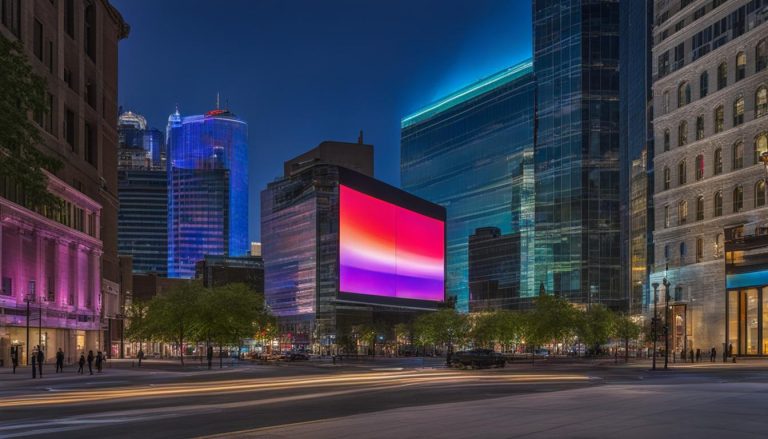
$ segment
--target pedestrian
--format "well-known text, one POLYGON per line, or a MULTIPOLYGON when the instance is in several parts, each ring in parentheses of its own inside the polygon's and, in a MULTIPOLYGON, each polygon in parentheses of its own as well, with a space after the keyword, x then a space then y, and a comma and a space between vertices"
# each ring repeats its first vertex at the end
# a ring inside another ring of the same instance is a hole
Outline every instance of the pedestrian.
POLYGON ((12 346, 11 349, 11 359, 13 371, 14 375, 18 366, 18 347, 16 346, 12 346))
POLYGON ((696 361, 697 363, 701 362, 701 350, 702 349, 698 348, 696 350, 696 361))
POLYGON ((717 357, 716 349, 717 348, 713 347, 711 349, 711 362, 715 362, 717 357))
POLYGON ((59 348, 56 354, 56 373, 63 372, 64 354, 61 348, 59 348))
POLYGON ((83 374, 84 372, 84 365, 86 361, 84 354, 82 351, 78 362, 79 367, 78 372, 78 374, 83 374))
POLYGON ((144 357, 144 353, 143 350, 140 349, 137 356, 138 360, 138 367, 141 367, 141 364, 144 357))
POLYGON ((731 344, 729 344, 728 349, 728 357, 733 357, 733 345, 731 344))
POLYGON ((694 355, 694 351, 692 347, 691 348, 689 352, 690 360, 691 363, 694 363, 695 358, 694 355))
POLYGON ((97 350, 97 354, 95 358, 95 361, 97 372, 100 373, 102 372, 102 365, 103 359, 102 352, 97 350))
POLYGON ((212 346, 208 346, 207 349, 207 354, 208 369, 210 370, 212 367, 212 359, 214 354, 212 346))
POLYGON ((39 371, 39 375, 41 379, 43 376, 43 365, 45 357, 45 356, 40 346, 38 344, 37 351, 37 360, 39 371))
POLYGON ((87 357, 87 361, 90 375, 93 375, 93 369, 94 355, 92 350, 89 350, 89 353, 87 357))
POLYGON ((32 354, 32 376, 34 380, 37 376, 37 356, 35 351, 33 351, 32 354))
POLYGON ((686 352, 684 347, 681 351, 681 359, 684 363, 686 360, 686 352))

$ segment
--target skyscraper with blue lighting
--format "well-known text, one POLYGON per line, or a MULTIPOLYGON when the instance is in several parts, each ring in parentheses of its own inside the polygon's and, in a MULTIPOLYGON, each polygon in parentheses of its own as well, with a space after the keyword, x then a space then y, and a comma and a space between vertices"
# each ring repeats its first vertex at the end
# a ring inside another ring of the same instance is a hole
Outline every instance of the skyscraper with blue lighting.
POLYGON ((179 278, 190 278, 195 276, 195 264, 207 255, 243 256, 249 251, 248 230, 248 162, 247 123, 228 110, 216 109, 200 115, 182 117, 178 110, 169 117, 168 130, 168 277, 179 278))
MULTIPOLYGON (((501 234, 519 235, 518 256, 512 259, 519 261, 513 274, 508 272, 508 264, 497 264, 494 269, 484 271, 484 279, 495 281, 512 294, 506 304, 535 293, 532 259, 534 240, 533 218, 534 212, 533 179, 535 86, 532 63, 528 60, 467 86, 401 120, 401 182, 404 190, 445 207, 447 211, 447 253, 446 294, 455 300, 457 309, 465 311, 472 308, 472 293, 469 282, 469 238, 477 229, 492 228, 501 234)), ((499 246, 509 247, 500 241, 499 246)))

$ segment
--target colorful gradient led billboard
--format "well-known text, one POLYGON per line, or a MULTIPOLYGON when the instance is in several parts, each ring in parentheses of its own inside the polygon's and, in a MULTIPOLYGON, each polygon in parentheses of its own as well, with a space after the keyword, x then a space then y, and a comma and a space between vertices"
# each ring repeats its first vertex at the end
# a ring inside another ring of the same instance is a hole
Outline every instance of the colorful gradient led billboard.
POLYGON ((340 292, 395 298, 444 301, 444 272, 445 262, 444 221, 430 217, 374 197, 341 184, 340 189, 340 248, 339 252, 340 272, 340 292))

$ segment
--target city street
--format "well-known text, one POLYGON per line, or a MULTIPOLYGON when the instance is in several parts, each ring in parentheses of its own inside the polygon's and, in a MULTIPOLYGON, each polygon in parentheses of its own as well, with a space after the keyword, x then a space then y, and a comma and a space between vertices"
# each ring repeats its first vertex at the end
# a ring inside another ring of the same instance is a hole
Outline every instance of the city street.
POLYGON ((58 375, 46 372, 44 379, 32 381, 21 368, 14 377, 4 368, 0 374, 0 437, 81 437, 98 433, 106 437, 172 438, 217 435, 236 437, 475 437, 493 435, 504 437, 637 437, 653 434, 711 437, 762 437, 768 423, 763 414, 768 403, 768 364, 760 360, 735 364, 707 363, 674 366, 670 371, 649 372, 647 363, 624 365, 605 362, 514 364, 506 368, 471 371, 442 369, 439 359, 380 360, 333 366, 327 360, 305 363, 247 364, 208 371, 196 364, 182 369, 169 362, 150 362, 140 370, 116 361, 103 374, 76 376, 73 367, 58 375))

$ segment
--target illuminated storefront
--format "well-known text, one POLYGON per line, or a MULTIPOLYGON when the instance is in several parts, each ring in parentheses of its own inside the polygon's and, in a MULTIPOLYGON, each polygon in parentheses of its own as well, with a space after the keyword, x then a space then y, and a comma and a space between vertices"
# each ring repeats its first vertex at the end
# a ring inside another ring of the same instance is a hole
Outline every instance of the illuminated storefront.
MULTIPOLYGON (((726 254, 726 314, 727 322, 726 331, 727 349, 732 350, 733 355, 768 355, 768 283, 768 234, 762 233, 742 237, 739 228, 726 230, 725 248, 726 254)), ((766 232, 765 228, 758 228, 756 232, 766 232)))

